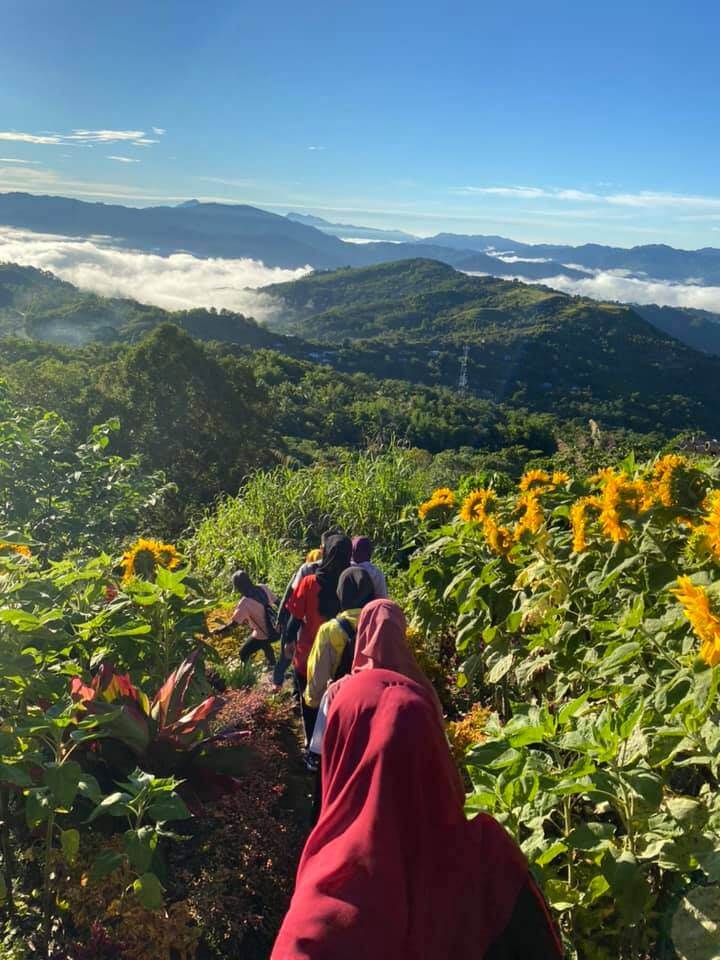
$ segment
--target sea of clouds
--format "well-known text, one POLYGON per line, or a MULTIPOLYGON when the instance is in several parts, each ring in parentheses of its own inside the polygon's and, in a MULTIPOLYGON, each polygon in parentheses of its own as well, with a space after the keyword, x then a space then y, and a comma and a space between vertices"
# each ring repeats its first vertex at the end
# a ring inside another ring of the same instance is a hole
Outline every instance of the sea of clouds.
POLYGON ((562 274, 538 281, 525 278, 518 274, 518 279, 531 283, 539 283, 569 294, 579 295, 599 300, 613 300, 630 303, 645 304, 655 304, 663 306, 690 307, 720 313, 720 287, 685 283, 672 283, 664 281, 627 276, 625 271, 597 271, 587 278, 575 279, 562 274))
POLYGON ((107 296, 126 297, 172 310, 199 307, 227 308, 264 321, 273 320, 277 307, 276 300, 256 289, 268 284, 295 280, 309 272, 312 268, 288 269, 266 267, 261 261, 249 259, 203 259, 182 252, 165 257, 146 252, 114 248, 109 238, 95 237, 79 239, 0 226, 0 261, 13 262, 46 270, 79 287, 107 296))
MULTIPOLYGON (((212 306, 240 312, 265 322, 272 321, 278 309, 276 300, 256 289, 268 284, 296 280, 312 271, 310 266, 297 269, 271 268, 254 259, 200 258, 183 252, 165 256, 113 246, 111 237, 73 238, 0 226, 0 262, 14 262, 47 270, 79 287, 107 296, 127 297, 171 310, 212 306)), ((587 271, 588 277, 574 279, 562 274, 539 281, 525 278, 519 270, 515 277, 529 283, 540 283, 563 292, 598 299, 634 303, 692 307, 720 313, 720 287, 686 283, 675 283, 628 276, 624 270, 612 271, 587 271)))

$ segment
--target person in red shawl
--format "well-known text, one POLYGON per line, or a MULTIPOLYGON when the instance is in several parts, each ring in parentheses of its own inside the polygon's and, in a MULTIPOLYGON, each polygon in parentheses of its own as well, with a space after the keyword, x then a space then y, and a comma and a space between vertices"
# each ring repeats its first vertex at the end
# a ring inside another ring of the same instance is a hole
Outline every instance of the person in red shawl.
POLYGON ((563 953, 547 909, 518 846, 493 818, 481 813, 468 822, 463 811, 464 795, 459 775, 449 751, 435 700, 404 639, 399 645, 399 630, 405 625, 402 610, 387 601, 376 601, 364 609, 358 629, 355 673, 334 685, 322 752, 322 801, 320 817, 308 839, 299 864, 295 892, 272 952, 271 960, 559 960, 563 953), (386 668, 385 659, 408 671, 386 668))

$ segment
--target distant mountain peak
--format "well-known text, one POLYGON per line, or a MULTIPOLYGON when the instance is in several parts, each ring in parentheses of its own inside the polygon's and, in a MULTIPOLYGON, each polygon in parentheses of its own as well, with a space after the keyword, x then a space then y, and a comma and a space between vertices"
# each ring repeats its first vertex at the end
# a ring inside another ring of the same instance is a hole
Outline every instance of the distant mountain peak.
POLYGON ((185 209, 200 206, 200 201, 196 199, 191 199, 180 203, 175 206, 180 209, 185 209))

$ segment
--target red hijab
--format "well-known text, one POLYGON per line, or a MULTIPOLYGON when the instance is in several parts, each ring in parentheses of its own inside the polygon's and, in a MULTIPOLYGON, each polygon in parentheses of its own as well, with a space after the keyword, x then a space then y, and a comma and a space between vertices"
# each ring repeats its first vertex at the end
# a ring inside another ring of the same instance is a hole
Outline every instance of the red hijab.
POLYGON ((295 893, 272 953, 271 960, 480 960, 507 925, 518 895, 529 878, 525 858, 509 836, 492 818, 482 813, 469 822, 464 817, 462 790, 446 742, 424 687, 400 674, 384 669, 361 670, 339 686, 329 713, 323 749, 322 811, 318 822, 308 839, 298 869, 295 893))
MULTIPOLYGON (((354 657, 351 670, 352 674, 373 669, 391 670, 413 680, 424 688, 426 694, 433 703, 443 725, 443 710, 434 688, 421 669, 407 641, 407 623, 402 609, 395 603, 386 599, 378 599, 366 605, 361 612, 358 622, 354 657)), ((331 703, 344 678, 330 688, 329 699, 331 703)))

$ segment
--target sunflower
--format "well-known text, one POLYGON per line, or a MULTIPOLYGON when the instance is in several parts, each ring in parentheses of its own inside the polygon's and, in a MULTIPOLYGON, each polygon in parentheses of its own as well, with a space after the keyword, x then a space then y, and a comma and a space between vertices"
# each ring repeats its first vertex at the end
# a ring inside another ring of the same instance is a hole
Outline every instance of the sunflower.
POLYGON ((445 502, 454 507, 456 504, 456 497, 454 492, 452 489, 444 487, 445 488, 439 488, 433 491, 431 498, 432 500, 445 502))
POLYGON ((122 563, 123 571, 123 582, 126 583, 136 577, 151 580, 157 568, 175 569, 180 562, 180 555, 173 545, 150 539, 140 538, 123 556, 122 563))
POLYGON ((470 492, 463 502, 460 513, 461 518, 465 523, 478 522, 484 522, 488 515, 489 510, 495 499, 495 492, 489 489, 480 489, 470 492))
POLYGON ((519 490, 523 492, 528 491, 534 487, 545 487, 552 482, 551 476, 547 471, 539 469, 533 469, 525 472, 519 483, 519 490))
POLYGON ((685 615, 689 621, 697 637, 701 640, 700 657, 710 666, 714 666, 720 663, 720 617, 712 610, 709 597, 703 588, 694 584, 688 576, 682 576, 678 578, 678 587, 672 591, 682 605, 685 615))
POLYGON ((181 558, 179 553, 175 547, 170 544, 164 543, 159 546, 158 551, 159 561, 160 565, 167 569, 172 570, 176 568, 180 563, 181 558))
POLYGON ((26 545, 7 542, 0 542, 0 553, 8 551, 28 558, 32 555, 30 548, 26 545))
POLYGON ((418 512, 420 519, 424 520, 429 519, 444 519, 456 506, 456 498, 454 492, 448 488, 438 488, 433 492, 432 496, 419 507, 418 512))
POLYGON ((712 555, 716 561, 720 561, 720 490, 715 490, 709 496, 704 503, 705 511, 701 524, 695 529, 695 535, 702 539, 702 544, 705 552, 712 555))
POLYGON ((507 556, 513 545, 513 536, 511 531, 505 526, 499 525, 492 516, 488 516, 483 522, 482 527, 484 536, 487 544, 493 553, 499 556, 507 556))
POLYGON ((516 511, 522 511, 522 514, 516 526, 514 534, 514 539, 519 540, 526 531, 534 534, 539 531, 544 521, 544 515, 537 491, 533 490, 528 490, 519 496, 516 506, 516 511))
POLYGON ((634 511, 639 507, 643 492, 637 483, 618 473, 611 467, 601 469, 591 480, 601 485, 601 491, 597 498, 597 503, 600 510, 599 523, 602 531, 607 538, 615 543, 628 540, 630 531, 621 514, 629 510, 634 511))
POLYGON ((570 510, 570 521, 572 533, 573 552, 578 553, 584 552, 588 547, 587 538, 588 511, 590 508, 599 509, 599 499, 596 497, 583 497, 574 504, 570 510))
POLYGON ((689 467, 689 463, 685 457, 677 454, 668 454, 658 460, 653 469, 653 485, 657 501, 664 507, 670 508, 676 505, 676 487, 675 483, 678 472, 689 467))

